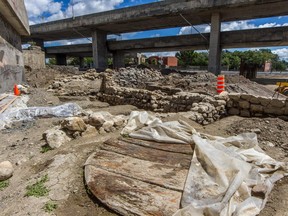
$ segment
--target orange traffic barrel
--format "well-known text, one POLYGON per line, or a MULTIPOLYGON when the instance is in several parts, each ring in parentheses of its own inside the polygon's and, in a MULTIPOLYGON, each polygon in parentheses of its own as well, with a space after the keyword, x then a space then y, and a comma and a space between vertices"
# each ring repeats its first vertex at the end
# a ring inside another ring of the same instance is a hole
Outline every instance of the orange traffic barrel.
POLYGON ((217 93, 219 94, 224 91, 225 91, 225 76, 223 75, 219 75, 217 78, 217 93))

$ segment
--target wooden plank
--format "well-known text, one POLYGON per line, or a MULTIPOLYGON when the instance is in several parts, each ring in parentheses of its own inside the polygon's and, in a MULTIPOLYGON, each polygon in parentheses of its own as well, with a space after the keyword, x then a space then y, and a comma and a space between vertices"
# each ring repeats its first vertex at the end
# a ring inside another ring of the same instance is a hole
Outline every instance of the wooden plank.
POLYGON ((144 182, 122 176, 88 165, 85 168, 85 177, 86 183, 91 192, 104 204, 122 215, 128 216, 132 215, 147 216, 171 216, 179 209, 181 197, 181 192, 171 190, 154 185, 148 184, 144 182))
POLYGON ((191 161, 191 155, 184 154, 164 151, 163 150, 153 149, 133 144, 125 142, 126 141, 120 140, 111 139, 107 141, 101 146, 101 149, 114 152, 125 155, 144 160, 160 163, 171 165, 177 167, 181 166, 187 169, 189 169, 191 161))
POLYGON ((11 100, 4 106, 2 108, 0 111, 0 115, 2 113, 14 102, 18 97, 16 97, 11 100))
POLYGON ((90 156, 86 163, 92 166, 103 169, 112 173, 119 174, 126 177, 130 177, 134 179, 140 180, 147 183, 151 183, 163 187, 182 192, 185 184, 186 178, 188 174, 188 170, 181 167, 177 167, 165 164, 162 164, 149 161, 146 161, 115 153, 100 150, 90 156))
POLYGON ((0 96, 0 101, 4 99, 10 95, 3 95, 5 96, 0 96))
POLYGON ((165 151, 181 153, 186 154, 192 155, 194 153, 190 144, 178 144, 162 143, 158 143, 156 142, 137 139, 129 138, 120 138, 120 140, 137 145, 143 146, 155 149, 157 149, 165 151))

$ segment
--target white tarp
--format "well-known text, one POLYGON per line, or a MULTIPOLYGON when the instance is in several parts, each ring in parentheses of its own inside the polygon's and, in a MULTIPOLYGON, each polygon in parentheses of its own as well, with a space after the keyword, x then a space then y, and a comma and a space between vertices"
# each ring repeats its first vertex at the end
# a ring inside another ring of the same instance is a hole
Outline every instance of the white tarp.
POLYGON ((268 195, 271 191, 275 182, 288 174, 288 164, 276 161, 264 153, 258 145, 257 136, 255 133, 247 133, 227 138, 217 137, 199 133, 186 123, 178 121, 174 122, 163 123, 158 119, 150 116, 145 112, 133 112, 130 117, 127 127, 123 129, 123 133, 129 131, 131 137, 146 140, 153 140, 159 142, 188 143, 195 146, 190 169, 187 179, 181 203, 182 209, 175 213, 174 216, 255 216, 264 208, 268 195))
MULTIPOLYGON (((41 117, 45 118, 50 117, 69 117, 77 115, 79 115, 82 111, 81 107, 74 103, 69 103, 58 106, 52 107, 27 107, 25 103, 23 101, 21 96, 21 99, 15 101, 15 104, 7 109, 4 113, 0 114, 0 130, 4 129, 6 126, 10 126, 12 122, 27 120, 32 120, 37 117, 41 117)), ((27 103, 26 99, 25 100, 27 103)))

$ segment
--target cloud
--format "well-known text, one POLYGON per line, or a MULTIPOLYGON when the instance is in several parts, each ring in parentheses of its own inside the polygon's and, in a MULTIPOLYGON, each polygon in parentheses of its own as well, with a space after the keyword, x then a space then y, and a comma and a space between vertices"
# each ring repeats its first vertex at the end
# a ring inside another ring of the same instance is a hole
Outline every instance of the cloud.
MULTIPOLYGON (((256 25, 247 21, 235 21, 233 22, 222 23, 221 26, 221 31, 225 31, 242 30, 249 29, 264 28, 275 27, 288 26, 288 23, 281 24, 273 23, 267 23, 259 25, 256 25)), ((196 33, 196 31, 190 26, 186 26, 188 27, 182 27, 179 32, 179 35, 183 35, 187 34, 196 33)), ((210 32, 210 26, 208 25, 197 25, 199 26, 195 26, 195 27, 198 31, 202 33, 206 33, 210 32)))
POLYGON ((29 19, 30 24, 33 24, 61 19, 62 19, 74 16, 79 16, 87 14, 110 10, 115 9, 116 6, 124 2, 124 0, 70 0, 67 7, 64 8, 63 2, 57 2, 54 0, 25 0, 25 5, 28 13, 29 19), (73 4, 73 9, 71 8, 73 4))
POLYGON ((280 48, 282 49, 278 49, 272 50, 272 53, 277 54, 280 58, 281 59, 287 61, 288 61, 288 48, 280 48))

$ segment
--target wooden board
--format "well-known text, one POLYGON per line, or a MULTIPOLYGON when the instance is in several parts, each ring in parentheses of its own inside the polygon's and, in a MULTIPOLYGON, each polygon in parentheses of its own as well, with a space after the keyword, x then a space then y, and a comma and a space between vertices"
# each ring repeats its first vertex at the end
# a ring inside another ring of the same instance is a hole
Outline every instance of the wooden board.
POLYGON ((85 180, 90 190, 96 198, 109 207, 122 215, 140 215, 167 216, 172 215, 179 209, 182 194, 192 158, 192 150, 189 145, 175 144, 166 144, 140 140, 129 138, 120 138, 118 139, 111 139, 105 142, 101 147, 101 149, 92 154, 87 160, 85 164, 85 180))
POLYGON ((9 99, 6 103, 5 101, 5 104, 1 105, 0 110, 0 114, 4 112, 17 98, 18 97, 14 97, 10 99, 9 97, 9 99))
POLYGON ((182 193, 180 192, 171 190, 130 178, 125 177, 91 166, 85 166, 85 176, 88 187, 97 198, 106 205, 122 215, 128 216, 133 215, 146 216, 150 215, 157 216, 171 216, 179 209, 182 193))
MULTIPOLYGON (((186 168, 189 169, 191 161, 192 156, 191 155, 183 154, 175 152, 170 152, 162 150, 155 149, 142 146, 129 143, 122 140, 109 140, 104 143, 104 144, 101 148, 101 149, 114 152, 121 154, 128 155, 132 157, 144 160, 166 164, 177 166, 181 166, 186 168)), ((167 146, 171 144, 166 144, 167 146)))

